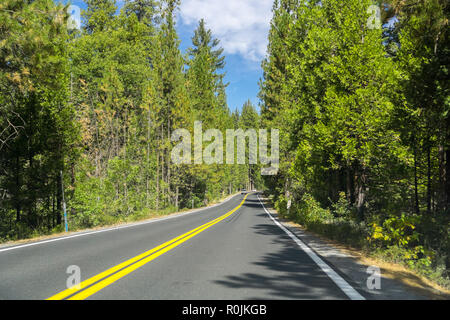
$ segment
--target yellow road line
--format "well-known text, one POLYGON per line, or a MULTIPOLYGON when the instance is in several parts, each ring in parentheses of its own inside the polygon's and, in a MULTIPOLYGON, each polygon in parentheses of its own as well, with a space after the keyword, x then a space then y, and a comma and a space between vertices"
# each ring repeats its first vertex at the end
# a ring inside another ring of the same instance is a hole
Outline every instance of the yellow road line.
POLYGON ((61 300, 73 295, 69 300, 83 300, 139 268, 190 239, 195 236, 230 216, 242 206, 248 196, 248 193, 238 206, 224 215, 213 220, 162 244, 152 249, 126 261, 82 282, 77 286, 65 290, 47 299, 48 300, 61 300))

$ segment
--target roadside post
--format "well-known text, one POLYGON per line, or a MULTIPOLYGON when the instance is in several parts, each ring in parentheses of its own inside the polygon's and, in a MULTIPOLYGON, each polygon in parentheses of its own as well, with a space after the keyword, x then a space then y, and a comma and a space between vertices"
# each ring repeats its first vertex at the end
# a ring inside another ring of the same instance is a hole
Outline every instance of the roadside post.
POLYGON ((62 169, 60 172, 61 178, 61 184, 62 194, 63 208, 64 216, 65 228, 65 232, 68 232, 68 226, 67 215, 65 199, 64 192, 63 175, 62 169))

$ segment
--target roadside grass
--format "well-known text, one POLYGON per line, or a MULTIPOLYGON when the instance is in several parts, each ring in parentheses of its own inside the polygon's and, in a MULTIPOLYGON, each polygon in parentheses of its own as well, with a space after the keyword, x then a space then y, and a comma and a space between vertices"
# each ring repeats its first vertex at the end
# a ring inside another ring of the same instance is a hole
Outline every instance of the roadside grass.
POLYGON ((280 218, 290 225, 299 228, 310 233, 333 246, 338 248, 350 255, 356 257, 363 265, 378 265, 383 271, 383 275, 389 278, 397 280, 434 299, 450 299, 450 280, 446 274, 447 270, 440 265, 428 265, 409 259, 405 259, 410 252, 399 246, 377 247, 368 240, 368 230, 364 224, 333 217, 327 210, 307 203, 297 207, 292 207, 288 212, 284 203, 275 202, 272 195, 266 195, 266 200, 272 210, 276 211, 280 218), (301 215, 299 210, 304 210, 301 215))

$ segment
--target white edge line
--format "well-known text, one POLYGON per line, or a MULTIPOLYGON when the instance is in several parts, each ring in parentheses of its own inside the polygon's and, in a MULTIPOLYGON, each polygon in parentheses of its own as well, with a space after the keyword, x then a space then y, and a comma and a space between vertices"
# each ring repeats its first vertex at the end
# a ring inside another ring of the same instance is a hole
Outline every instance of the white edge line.
POLYGON ((49 243, 59 241, 66 240, 79 237, 105 232, 114 231, 127 228, 139 226, 181 217, 187 215, 200 212, 205 210, 210 209, 223 204, 229 201, 238 195, 236 194, 221 202, 208 207, 203 208, 194 210, 179 214, 174 215, 169 217, 152 219, 153 220, 143 222, 128 224, 127 225, 110 228, 89 232, 83 232, 78 234, 67 236, 63 236, 58 238, 46 240, 20 245, 0 249, 0 253, 17 249, 49 243))
POLYGON ((274 218, 266 208, 258 195, 258 199, 265 211, 269 216, 273 222, 283 230, 288 236, 294 240, 299 247, 308 254, 308 255, 328 276, 351 300, 367 300, 360 294, 346 281, 329 266, 309 247, 303 243, 300 239, 285 227, 274 218))

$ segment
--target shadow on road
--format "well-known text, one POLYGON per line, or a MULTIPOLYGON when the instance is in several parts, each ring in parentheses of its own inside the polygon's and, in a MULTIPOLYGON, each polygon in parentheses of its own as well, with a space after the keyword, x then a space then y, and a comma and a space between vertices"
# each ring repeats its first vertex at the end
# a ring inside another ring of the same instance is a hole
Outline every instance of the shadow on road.
MULTIPOLYGON (((303 252, 292 241, 279 227, 275 225, 269 220, 265 219, 267 223, 256 224, 252 228, 255 236, 262 240, 261 234, 270 241, 268 246, 272 252, 263 254, 260 259, 251 263, 257 267, 252 269, 257 269, 259 273, 246 273, 238 275, 226 276, 225 280, 216 280, 215 283, 238 290, 255 289, 264 293, 264 296, 254 297, 250 299, 334 299, 345 299, 346 297, 340 290, 316 264, 303 252)), ((257 207, 261 208, 261 204, 251 203, 255 201, 249 201, 245 205, 251 207, 257 207)), ((264 214, 258 214, 258 221, 264 221, 259 217, 268 217, 264 214)))

